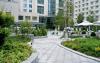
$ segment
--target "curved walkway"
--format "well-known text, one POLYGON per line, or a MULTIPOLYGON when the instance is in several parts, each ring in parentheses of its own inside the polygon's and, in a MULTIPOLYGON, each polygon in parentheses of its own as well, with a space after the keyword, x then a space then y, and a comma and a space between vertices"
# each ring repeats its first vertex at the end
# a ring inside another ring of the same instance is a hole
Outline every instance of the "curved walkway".
POLYGON ((57 45, 59 44, 61 40, 60 41, 59 36, 54 36, 50 35, 46 38, 42 38, 36 39, 35 38, 33 47, 37 49, 37 51, 39 54, 39 63, 100 63, 100 62, 97 62, 95 61, 84 57, 71 52, 66 50, 63 48, 57 45))

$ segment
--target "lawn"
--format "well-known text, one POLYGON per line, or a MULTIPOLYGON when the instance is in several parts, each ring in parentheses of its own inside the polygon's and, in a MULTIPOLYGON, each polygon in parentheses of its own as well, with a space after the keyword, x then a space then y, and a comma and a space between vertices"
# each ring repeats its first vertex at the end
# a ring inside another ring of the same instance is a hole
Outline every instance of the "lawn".
POLYGON ((0 48, 0 63, 19 63, 25 60, 31 55, 32 51, 32 48, 26 43, 30 41, 30 39, 28 38, 23 37, 23 38, 20 36, 17 37, 10 37, 6 38, 6 40, 5 44, 1 47, 0 48))
POLYGON ((87 38, 81 39, 83 38, 78 38, 73 41, 66 41, 63 43, 62 44, 66 47, 68 47, 74 50, 81 52, 85 54, 99 58, 100 56, 100 39, 94 38, 87 38))

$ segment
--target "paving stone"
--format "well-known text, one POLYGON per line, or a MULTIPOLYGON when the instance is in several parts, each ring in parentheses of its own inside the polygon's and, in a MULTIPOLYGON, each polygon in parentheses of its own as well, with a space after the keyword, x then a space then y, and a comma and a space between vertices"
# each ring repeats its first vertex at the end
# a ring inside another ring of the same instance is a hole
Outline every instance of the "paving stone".
POLYGON ((39 63, 100 63, 100 62, 95 61, 84 57, 71 52, 65 49, 58 46, 57 44, 58 44, 62 41, 59 39, 60 35, 58 36, 54 36, 53 34, 53 36, 49 34, 47 38, 43 38, 35 39, 34 41, 33 48, 36 48, 38 53, 39 53, 39 63))

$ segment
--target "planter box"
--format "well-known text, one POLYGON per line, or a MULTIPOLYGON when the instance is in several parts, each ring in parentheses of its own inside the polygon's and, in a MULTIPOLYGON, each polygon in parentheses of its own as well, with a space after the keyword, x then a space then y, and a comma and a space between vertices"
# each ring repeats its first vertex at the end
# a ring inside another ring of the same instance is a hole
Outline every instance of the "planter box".
POLYGON ((32 53, 30 57, 26 60, 20 63, 38 63, 38 53, 32 53))

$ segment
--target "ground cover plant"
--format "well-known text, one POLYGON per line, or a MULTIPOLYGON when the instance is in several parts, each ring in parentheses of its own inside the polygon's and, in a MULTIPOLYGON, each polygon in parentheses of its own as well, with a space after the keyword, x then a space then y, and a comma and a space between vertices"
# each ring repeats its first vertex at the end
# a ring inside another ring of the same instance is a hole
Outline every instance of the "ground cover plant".
POLYGON ((30 41, 30 39, 25 37, 22 38, 21 36, 16 36, 18 37, 10 37, 6 38, 5 43, 3 46, 0 46, 0 63, 19 63, 25 60, 31 55, 32 51, 32 48, 26 43, 30 41))
POLYGON ((83 38, 78 38, 73 41, 64 41, 66 42, 62 43, 63 45, 72 49, 83 53, 91 56, 98 57, 99 59, 100 55, 100 39, 94 38, 87 38, 81 39, 83 38))

